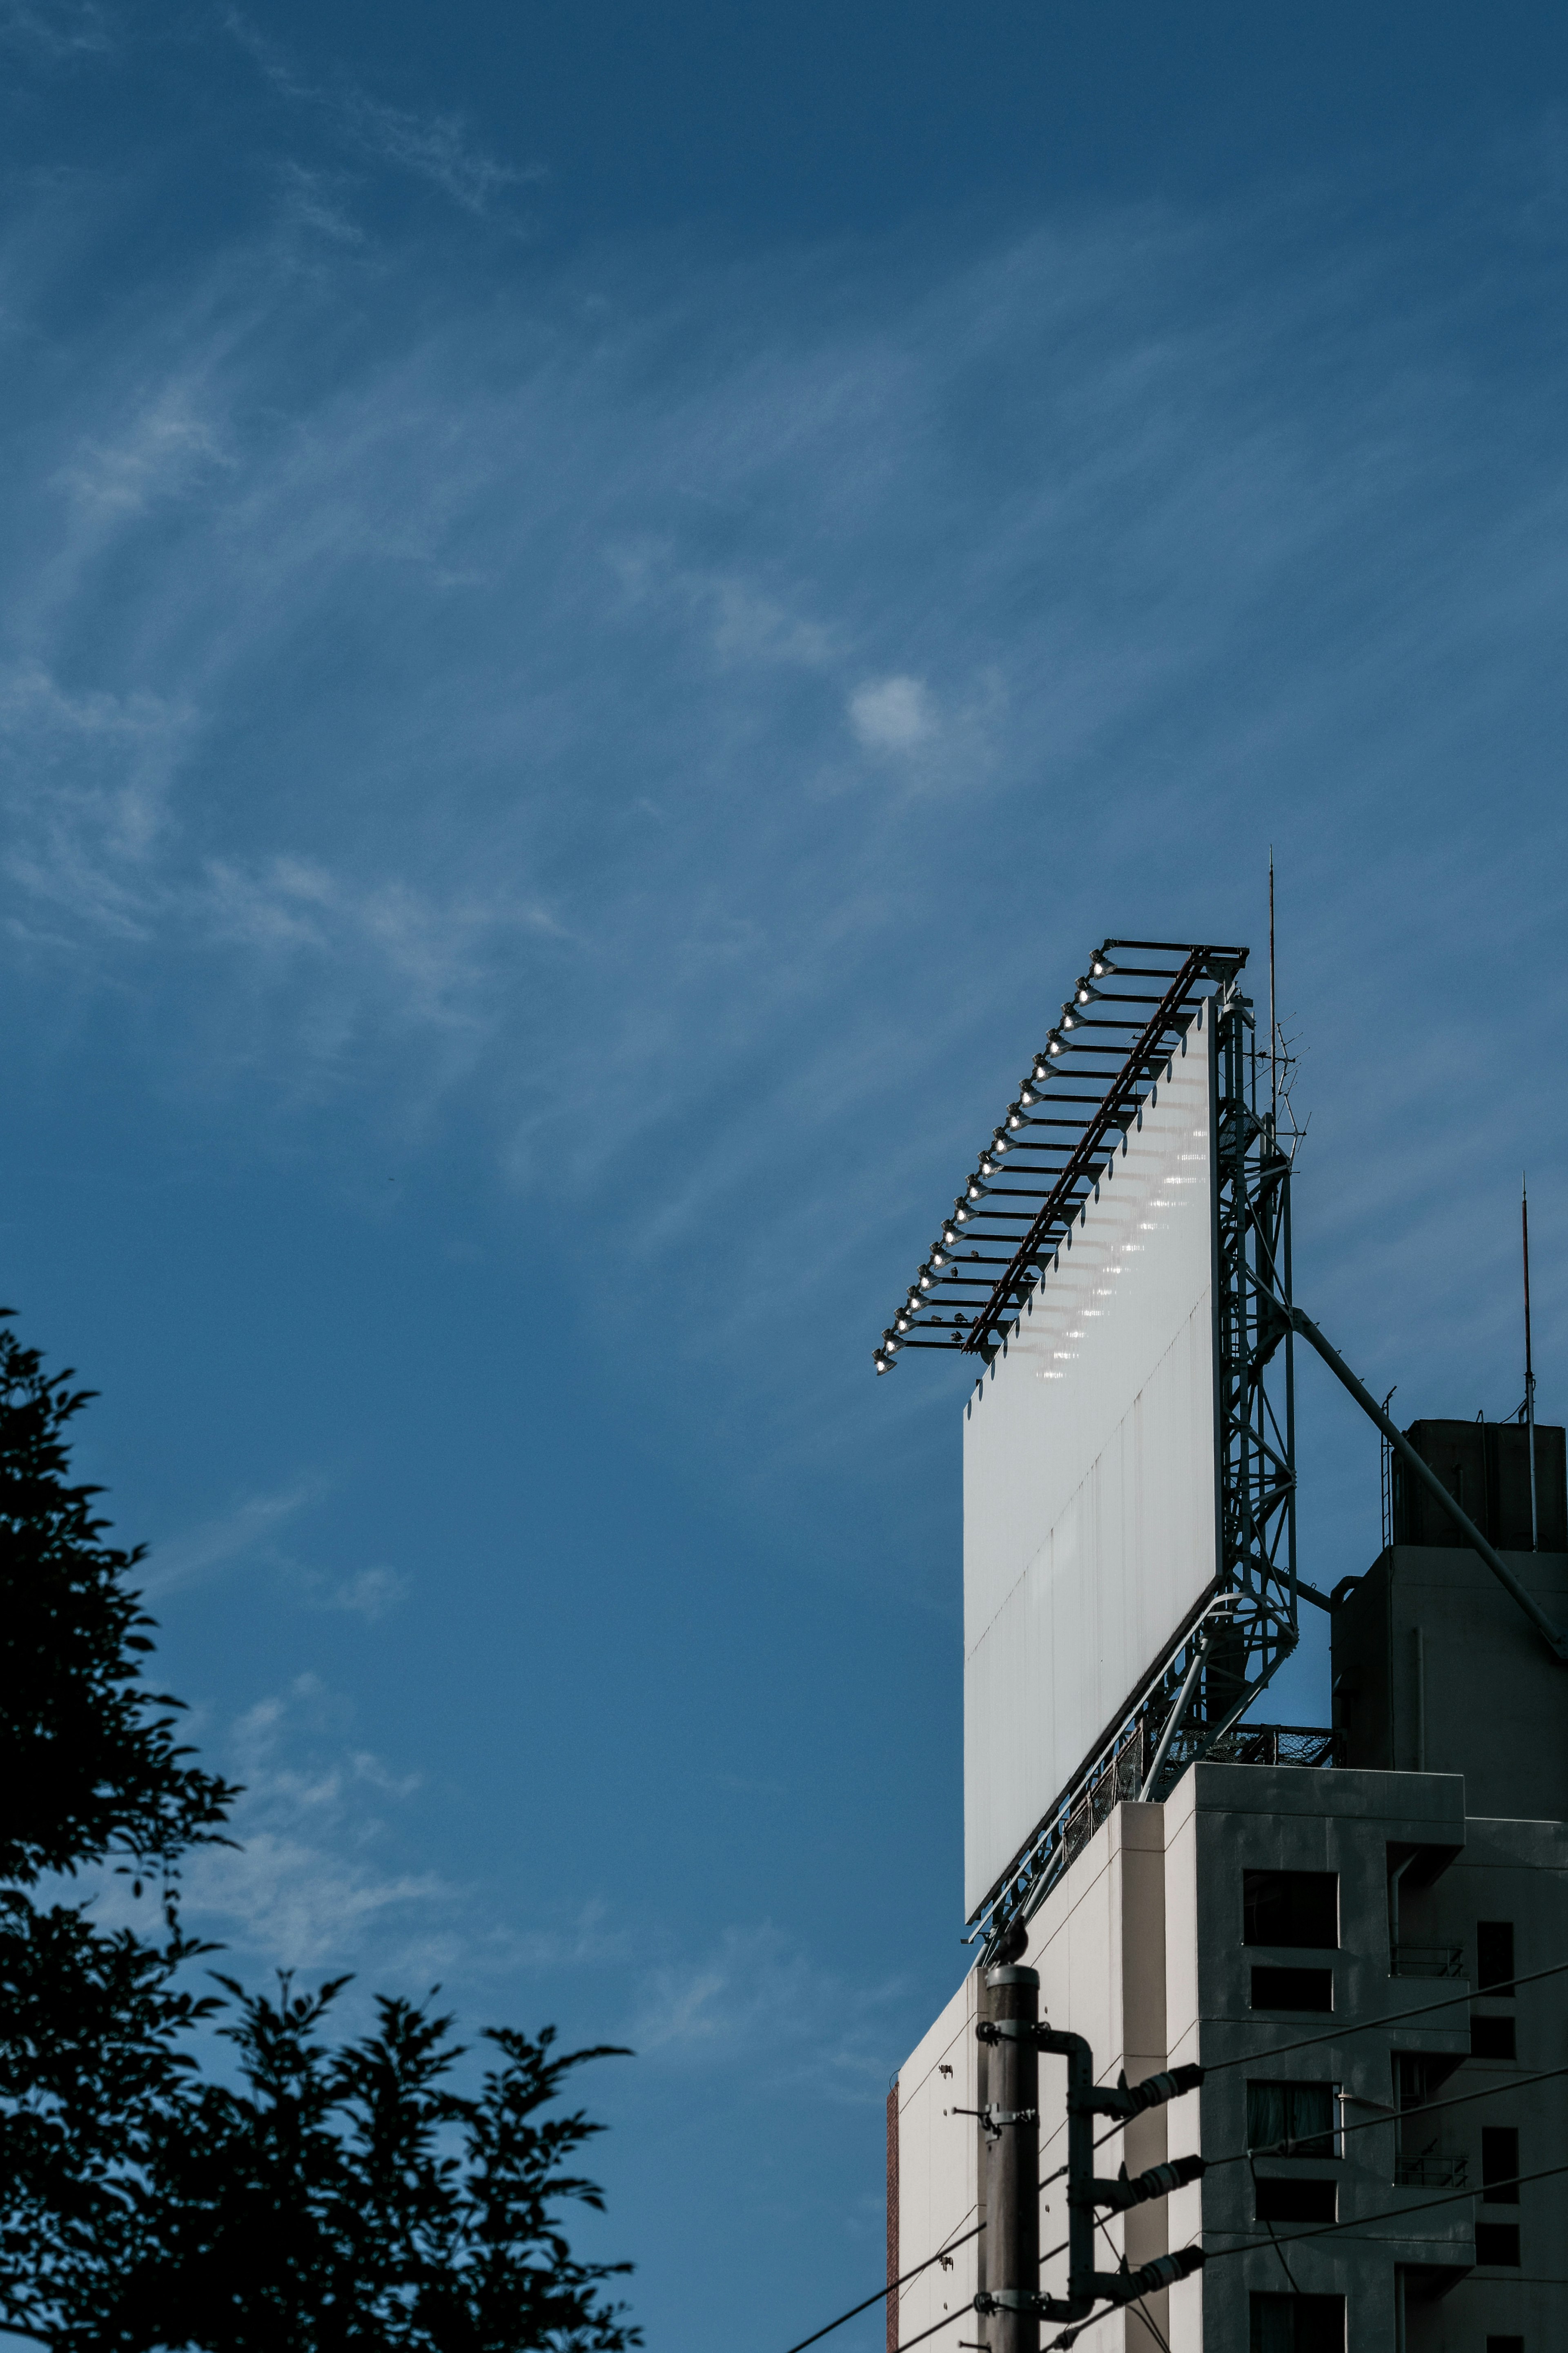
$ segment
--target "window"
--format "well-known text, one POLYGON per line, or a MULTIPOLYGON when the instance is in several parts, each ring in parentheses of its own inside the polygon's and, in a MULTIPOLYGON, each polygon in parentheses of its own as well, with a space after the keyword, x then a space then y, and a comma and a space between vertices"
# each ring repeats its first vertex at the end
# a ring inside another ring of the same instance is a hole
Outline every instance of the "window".
POLYGON ((1336 1873, 1245 1870, 1243 1876, 1245 1944, 1331 1948, 1339 1946, 1336 1873))
POLYGON ((1337 2220, 1337 2185, 1332 2179, 1258 2178, 1255 2181, 1256 2219, 1262 2223, 1331 2223, 1337 2220))
POLYGON ((1334 2110, 1335 2086, 1331 2084, 1248 2082, 1247 2088, 1247 2147, 1280 2157, 1322 2158, 1340 2155, 1336 2143, 1334 2110))
POLYGON ((1524 2353, 1525 2339, 1521 2336, 1505 2336, 1489 2335, 1486 2340, 1486 2353, 1524 2353))
POLYGON ((1478 1922, 1477 1930, 1477 1987, 1496 1996, 1512 1998, 1514 1991, 1514 1926, 1512 1922, 1478 1922))
POLYGON ((1515 2020, 1510 2016, 1471 2015, 1471 2056, 1479 2059, 1512 2061, 1516 2056, 1515 2020))
POLYGON ((1252 1969, 1251 2007, 1255 2010, 1275 2010, 1327 2013, 1332 2010, 1332 1975, 1330 1969, 1293 1968, 1257 1967, 1252 1969))
POLYGON ((1517 2268, 1521 2263, 1521 2240, 1519 2225, 1479 2221, 1475 2231, 1478 2265, 1517 2268))
POLYGON ((1483 2200, 1492 2203, 1519 2204, 1518 2179, 1520 2172, 1518 2129, 1512 2127, 1487 2126, 1481 2132, 1483 2200))
POLYGON ((1249 2300, 1249 2330, 1248 2353, 1344 2353, 1344 2300, 1342 2296, 1252 2292, 1249 2300))

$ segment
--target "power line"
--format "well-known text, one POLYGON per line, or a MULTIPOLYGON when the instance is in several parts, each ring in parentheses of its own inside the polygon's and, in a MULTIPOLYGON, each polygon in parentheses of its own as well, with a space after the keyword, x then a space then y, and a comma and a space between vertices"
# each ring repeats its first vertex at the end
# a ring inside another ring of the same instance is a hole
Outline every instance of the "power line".
MULTIPOLYGON (((1468 2001, 1512 1991, 1519 1985, 1536 1982, 1568 1971, 1568 1961, 1509 1979, 1506 1985, 1485 1986, 1431 2003, 1367 2020, 1349 2022, 1285 2045, 1242 2053, 1215 2063, 1205 2063, 1205 2079, 1239 2065, 1256 2065, 1300 2050, 1342 2041, 1351 2034, 1396 2024, 1468 2001)), ((1133 2119, 1122 2118, 1112 2125, 1095 2144, 1098 2150, 1133 2119)))
POLYGON ((911 2348, 922 2343, 943 2328, 957 2322, 965 2315, 973 2311, 973 2304, 961 2306, 958 2310, 947 2316, 917 2337, 907 2341, 897 2349, 897 2353, 911 2353, 911 2348))
POLYGON ((786 2353, 800 2353, 863 2312, 889 2296, 908 2282, 983 2232, 988 2225, 983 2221, 973 2230, 953 2240, 909 2271, 790 2348, 786 2353))
MULTIPOLYGON (((1346 2035, 1398 2023, 1492 1994, 1501 1996, 1506 1989, 1501 1986, 1471 1988, 1465 1992, 1432 2003, 1328 2030, 1324 2032, 1266 2051, 1247 2052, 1205 2065, 1205 2075, 1211 2075, 1240 2064, 1252 2064, 1320 2044, 1343 2039, 1346 2035)), ((1508 1981, 1506 1991, 1510 1993, 1516 1986, 1533 1982, 1568 1971, 1568 1960, 1508 1981)))
MULTIPOLYGON (((1352 2133, 1401 2122, 1479 2100, 1495 2098, 1568 2073, 1568 2066, 1480 2088, 1443 2100, 1401 2109, 1390 2109, 1382 2115, 1331 2128, 1331 2135, 1302 2135, 1303 2139, 1342 2138, 1352 2133)), ((1288 2141, 1236 2152, 1206 2161, 1208 2171, 1247 2158, 1306 2153, 1288 2141)))
MULTIPOLYGON (((1136 2308, 1161 2348, 1161 2353, 1171 2353, 1171 2348, 1148 2309, 1143 2298, 1141 2295, 1133 2300, 1136 2308)), ((1096 2214, 1096 2222, 1113 2255, 1117 2255, 1126 2268, 1125 2258, 1116 2247, 1104 2215, 1096 2214)))
MULTIPOLYGON (((1386 2220, 1396 2220, 1476 2197, 1476 2189, 1468 2189, 1404 2207, 1364 2216, 1355 2216, 1334 2223, 1292 2232, 1283 2244, 1351 2230, 1363 2230, 1370 2224, 1386 2220)), ((1488 2195, 1495 2197, 1500 2189, 1512 2189, 1568 2173, 1568 2162, 1552 2168, 1487 2185, 1488 2195)), ((1205 2270, 1222 2259, 1269 2243, 1269 2239, 1247 2238, 1234 2245, 1205 2255, 1205 2270)), ((1270 2228, 1269 2238, 1275 2235, 1270 2228)))
MULTIPOLYGON (((1448 1997, 1437 2002, 1327 2031, 1321 2034, 1263 2051, 1247 2053, 1205 2067, 1205 2075, 1215 2073, 1238 2064, 1256 2064, 1304 2049, 1340 2040, 1350 2033, 1423 2016, 1490 1992, 1500 1992, 1500 1987, 1472 1989, 1470 1993, 1448 1997)), ((788 2349, 785 2353, 803 2353, 853 2318, 884 2300, 931 2266, 984 2232, 988 2225, 983 2222, 953 2240, 894 2281, 866 2298, 788 2349)), ((1485 2097, 1497 2097, 1568 2073, 1568 2067, 1542 2072, 1529 2077, 1515 2079, 1442 2101, 1424 2104, 1419 2108, 1390 2113, 1389 2116, 1373 2118, 1338 2127, 1341 2137, 1394 2120, 1395 2113, 1404 2117, 1424 2115, 1485 2097)), ((1568 1961, 1507 1980, 1510 1988, 1537 1981, 1568 1971, 1568 1961)), ((1278 2145, 1275 2148, 1237 2151, 1209 2161, 1211 2168, 1252 2157, 1279 2154, 1278 2145)), ((1120 2119, 1094 2144, 1099 2149, 1133 2119, 1120 2119)), ((1042 2190, 1064 2176, 1068 2168, 1064 2165, 1042 2179, 1037 2187, 1042 2190)), ((1397 2211, 1421 2211, 1414 2207, 1397 2211)), ((1473 2190, 1458 2194, 1474 2196, 1473 2190)), ((1063 2252, 1059 2247, 1051 2253, 1063 2252)), ((1042 2255, 1042 2263, 1049 2258, 1042 2255)))

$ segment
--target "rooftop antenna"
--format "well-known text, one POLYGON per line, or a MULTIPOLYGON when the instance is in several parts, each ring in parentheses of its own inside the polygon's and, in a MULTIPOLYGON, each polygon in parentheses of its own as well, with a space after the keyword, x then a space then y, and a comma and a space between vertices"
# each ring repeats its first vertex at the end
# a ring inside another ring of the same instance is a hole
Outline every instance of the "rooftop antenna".
POLYGON ((1268 966, 1270 1035, 1269 1057, 1270 1070, 1271 1114, 1275 1126, 1278 1122, 1278 1075, 1276 1053, 1277 1034, 1275 988, 1275 882, 1273 849, 1270 844, 1268 879, 1269 931, 1268 966))
POLYGON ((1538 1550, 1537 1486, 1534 1438, 1534 1380, 1532 1366, 1530 1282, 1527 1180, 1521 1174, 1521 1228, 1523 1271, 1525 1345, 1525 1391, 1524 1410, 1528 1434, 1531 1513, 1531 1550, 1538 1550))

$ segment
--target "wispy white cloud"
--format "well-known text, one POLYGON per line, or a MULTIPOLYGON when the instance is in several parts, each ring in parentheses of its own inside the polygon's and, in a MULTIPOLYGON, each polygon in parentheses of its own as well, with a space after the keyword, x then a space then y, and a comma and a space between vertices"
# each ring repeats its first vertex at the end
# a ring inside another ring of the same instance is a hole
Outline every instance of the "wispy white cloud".
POLYGON ((867 681, 854 690, 849 699, 849 719, 860 744, 874 751, 905 752, 926 743, 939 731, 940 721, 934 702, 923 681, 914 678, 897 675, 881 680, 867 681))
POLYGON ((317 1475, 297 1478, 271 1493, 247 1497, 227 1512, 158 1546, 141 1575, 142 1588, 150 1599, 161 1598, 268 1546, 289 1522, 327 1493, 327 1482, 317 1475))
POLYGON ((359 1616, 373 1623, 388 1614, 408 1595, 412 1581, 406 1575, 383 1565, 363 1569, 332 1588, 321 1597, 321 1607, 359 1616))
POLYGON ((117 47, 118 28, 113 12, 95 0, 0 0, 0 45, 26 54, 35 63, 58 67, 101 57, 117 47))
MULTIPOLYGON (((1485 273, 1417 299, 1398 230, 1346 259, 1326 232, 1303 261, 1295 222, 1142 214, 1037 228, 935 259, 826 252, 734 273, 689 252, 609 257, 468 301, 343 247, 302 280, 263 242, 124 320, 102 364, 26 380, 5 443, 16 526, 0 568, 16 643, 0 706, 8 923, 18 959, 144 1005, 163 1080, 208 1102, 428 1129, 437 1105, 468 1121, 520 1196, 546 1182, 613 1203, 622 1257, 646 1286, 702 1271, 705 1347, 751 1345, 760 1297, 802 1319, 852 1264, 904 1282, 926 1233, 890 1234, 889 1198, 946 1198, 1012 1070, 981 1069, 974 1039, 1061 988, 1066 960, 1102 928, 1244 927, 1240 877, 1275 839, 1295 902, 1324 908, 1291 941, 1311 1004, 1358 935, 1387 940, 1383 981, 1410 1003, 1459 986, 1390 903, 1454 928, 1508 852, 1479 818, 1473 779, 1500 759, 1533 775, 1554 620, 1568 589, 1553 386, 1527 365, 1500 392, 1482 367, 1485 273), (942 1113, 891 1129, 862 1114, 914 1055, 949 1070, 942 1113)), ((1522 932, 1551 921, 1556 863, 1544 853, 1507 883, 1522 932)), ((792 1382, 774 1436, 821 1413, 792 1382)), ((1539 797, 1531 819, 1548 847, 1562 816, 1539 797)))
POLYGON ((542 175, 538 166, 521 167, 503 163, 482 147, 462 113, 451 111, 424 114, 388 104, 346 79, 331 87, 314 83, 300 73, 285 52, 244 15, 230 8, 222 19, 227 31, 279 97, 324 119, 344 144, 363 157, 424 179, 472 216, 489 216, 510 191, 542 175))
POLYGON ((314 1675, 305 1674, 285 1691, 256 1703, 220 1739, 214 1753, 222 1768, 245 1785, 231 1821, 236 1845, 200 1851, 185 1873, 191 1920, 206 1934, 217 1936, 247 1968, 331 1969, 377 1957, 395 1967, 432 1915, 444 1921, 465 1905, 465 1893, 435 1873, 402 1867, 389 1820, 420 1788, 418 1773, 396 1773, 376 1755, 353 1746, 353 1711, 314 1675))
POLYGON ((670 2066, 742 2066, 762 2085, 810 2084, 831 2095, 859 2100, 886 2092, 889 2015, 906 1989, 896 1978, 868 1984, 823 1966, 800 1945, 770 1924, 726 1929, 708 1955, 692 1960, 659 1960, 648 1971, 646 1991, 628 2031, 638 2052, 670 2066))

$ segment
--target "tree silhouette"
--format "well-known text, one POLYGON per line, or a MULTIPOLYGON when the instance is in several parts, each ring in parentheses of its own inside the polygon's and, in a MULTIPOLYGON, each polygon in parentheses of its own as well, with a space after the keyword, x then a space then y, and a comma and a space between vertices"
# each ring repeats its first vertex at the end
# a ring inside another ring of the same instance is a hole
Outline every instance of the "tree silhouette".
POLYGON ((321 2031, 346 1978, 305 1995, 284 1978, 272 2001, 220 1977, 221 1994, 196 1996, 181 1980, 204 1947, 180 1931, 178 1864, 194 1845, 219 1839, 236 1789, 201 1769, 174 1738, 175 1698, 142 1688, 153 1623, 126 1579, 143 1555, 106 1546, 89 1486, 69 1484, 67 1426, 88 1400, 0 1324, 0 2325, 65 2353, 617 2353, 642 2341, 602 2285, 630 2267, 579 2261, 556 2217, 561 2200, 601 2206, 597 2187, 571 2169, 574 2154, 601 2128, 578 2112, 543 2116, 575 2068, 610 2048, 556 2053, 552 2031, 492 2030, 480 2088, 463 2094, 449 2080, 465 2051, 430 2005, 381 1998, 374 2031, 335 2048, 321 2031), (96 1927, 88 1903, 35 1902, 41 1878, 105 1864, 158 1883, 163 1926, 156 1940, 96 1927), (237 2055, 238 2084, 211 2079, 187 2045, 217 2014, 237 2055))

